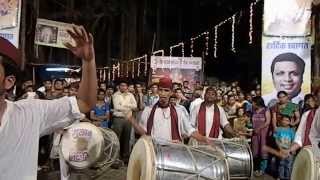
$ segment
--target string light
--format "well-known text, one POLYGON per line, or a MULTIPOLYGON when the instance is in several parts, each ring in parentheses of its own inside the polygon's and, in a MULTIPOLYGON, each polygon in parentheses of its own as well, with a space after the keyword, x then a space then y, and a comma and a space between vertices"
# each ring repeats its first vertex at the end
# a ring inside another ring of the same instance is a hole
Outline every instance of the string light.
POLYGON ((145 60, 145 68, 144 73, 146 77, 147 75, 147 55, 144 56, 145 60))
POLYGON ((209 32, 206 32, 206 35, 205 40, 206 38, 205 47, 206 47, 205 51, 205 55, 208 56, 209 50, 209 32))
POLYGON ((112 79, 114 82, 115 78, 115 70, 116 68, 114 64, 112 66, 112 79))
POLYGON ((136 77, 135 76, 135 68, 134 61, 132 61, 132 78, 136 77))
POLYGON ((126 77, 129 77, 129 62, 127 62, 126 65, 126 77))
POLYGON ((232 37, 231 46, 231 50, 232 52, 236 52, 235 45, 235 21, 236 15, 233 15, 232 18, 232 37))
POLYGON ((190 57, 193 57, 193 52, 194 52, 193 48, 194 44, 194 39, 193 38, 189 39, 191 40, 190 47, 190 57))
POLYGON ((214 28, 214 58, 217 58, 217 50, 218 38, 217 40, 218 36, 218 26, 217 24, 214 28))
POLYGON ((118 72, 118 79, 120 76, 120 63, 119 61, 117 66, 118 72))
POLYGON ((108 83, 111 79, 111 71, 108 67, 108 83))
POLYGON ((183 42, 179 43, 181 44, 182 52, 182 57, 184 57, 184 43, 183 42))
POLYGON ((138 64, 137 75, 139 78, 140 74, 140 59, 139 57, 138 64))
POLYGON ((252 44, 253 42, 252 33, 253 35, 253 7, 254 3, 251 3, 250 6, 250 11, 249 26, 249 44, 252 44))

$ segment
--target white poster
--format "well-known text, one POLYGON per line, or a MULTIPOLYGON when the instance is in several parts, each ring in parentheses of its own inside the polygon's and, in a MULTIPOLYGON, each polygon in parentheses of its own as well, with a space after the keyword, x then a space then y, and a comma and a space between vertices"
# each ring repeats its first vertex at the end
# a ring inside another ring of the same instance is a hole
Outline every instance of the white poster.
POLYGON ((311 15, 311 6, 312 0, 264 0, 264 23, 263 34, 270 36, 301 36, 310 35, 310 29, 311 23, 310 19, 311 15))
POLYGON ((14 46, 19 47, 19 36, 20 26, 21 6, 21 0, 0 0, 0 36, 6 39, 11 42, 14 46))
POLYGON ((35 37, 35 44, 60 48, 65 48, 64 43, 68 42, 72 44, 74 44, 74 42, 70 35, 67 33, 67 29, 71 30, 72 28, 72 24, 54 21, 43 19, 38 19, 37 21, 35 37))
POLYGON ((169 77, 171 78, 173 82, 179 83, 183 83, 183 81, 188 81, 192 85, 196 83, 198 81, 200 82, 202 74, 202 58, 200 57, 181 57, 159 56, 151 56, 151 64, 150 64, 152 71, 152 82, 158 82, 160 78, 165 77, 169 77))

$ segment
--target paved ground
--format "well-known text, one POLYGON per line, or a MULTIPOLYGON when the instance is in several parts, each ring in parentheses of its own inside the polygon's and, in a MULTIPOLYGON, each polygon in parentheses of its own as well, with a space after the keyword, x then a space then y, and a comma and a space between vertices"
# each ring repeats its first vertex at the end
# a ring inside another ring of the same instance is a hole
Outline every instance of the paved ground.
MULTIPOLYGON (((113 169, 109 169, 104 172, 99 172, 94 174, 98 174, 97 177, 90 177, 90 175, 78 174, 73 174, 70 180, 125 180, 126 178, 126 167, 124 167, 117 170, 113 169)), ((57 172, 52 172, 48 174, 40 174, 38 178, 38 180, 60 180, 59 177, 59 173, 57 172)), ((265 175, 267 176, 259 177, 260 178, 254 177, 253 180, 275 180, 269 176, 265 175)), ((94 172, 91 172, 87 174, 91 174, 94 172)))

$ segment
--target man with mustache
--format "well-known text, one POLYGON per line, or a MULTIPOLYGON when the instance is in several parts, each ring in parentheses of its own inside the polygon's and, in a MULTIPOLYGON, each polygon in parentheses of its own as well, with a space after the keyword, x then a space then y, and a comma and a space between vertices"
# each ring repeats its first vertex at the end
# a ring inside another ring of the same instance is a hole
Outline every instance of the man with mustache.
POLYGON ((192 126, 189 120, 189 116, 185 108, 179 106, 175 106, 169 103, 169 97, 173 94, 172 87, 172 80, 168 78, 161 78, 159 84, 159 101, 155 105, 146 107, 142 113, 141 118, 139 124, 134 120, 130 114, 128 119, 135 129, 140 135, 148 135, 154 137, 152 138, 168 141, 179 142, 183 142, 183 137, 192 137, 199 141, 204 142, 208 142, 207 138, 199 134, 197 130, 192 126))
POLYGON ((288 93, 289 98, 293 103, 298 104, 302 102, 304 98, 304 94, 301 92, 301 88, 303 81, 303 76, 305 68, 305 64, 304 60, 297 55, 293 53, 283 53, 275 57, 271 65, 271 72, 273 80, 275 91, 269 94, 263 96, 265 103, 270 107, 276 104, 277 98, 277 92, 284 91, 288 93))

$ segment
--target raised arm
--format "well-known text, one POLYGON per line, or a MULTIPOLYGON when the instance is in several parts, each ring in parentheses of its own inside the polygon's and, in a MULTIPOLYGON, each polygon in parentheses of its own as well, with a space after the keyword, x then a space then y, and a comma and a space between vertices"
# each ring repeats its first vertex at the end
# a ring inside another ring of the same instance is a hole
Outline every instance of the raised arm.
POLYGON ((73 46, 69 43, 65 43, 65 45, 74 55, 82 60, 82 75, 81 82, 79 88, 77 100, 78 105, 81 112, 85 113, 89 112, 96 103, 97 87, 97 77, 96 73, 95 54, 94 50, 93 37, 91 33, 88 34, 85 29, 81 26, 79 27, 73 26, 73 30, 67 30, 70 36, 71 36, 77 45, 73 46))

